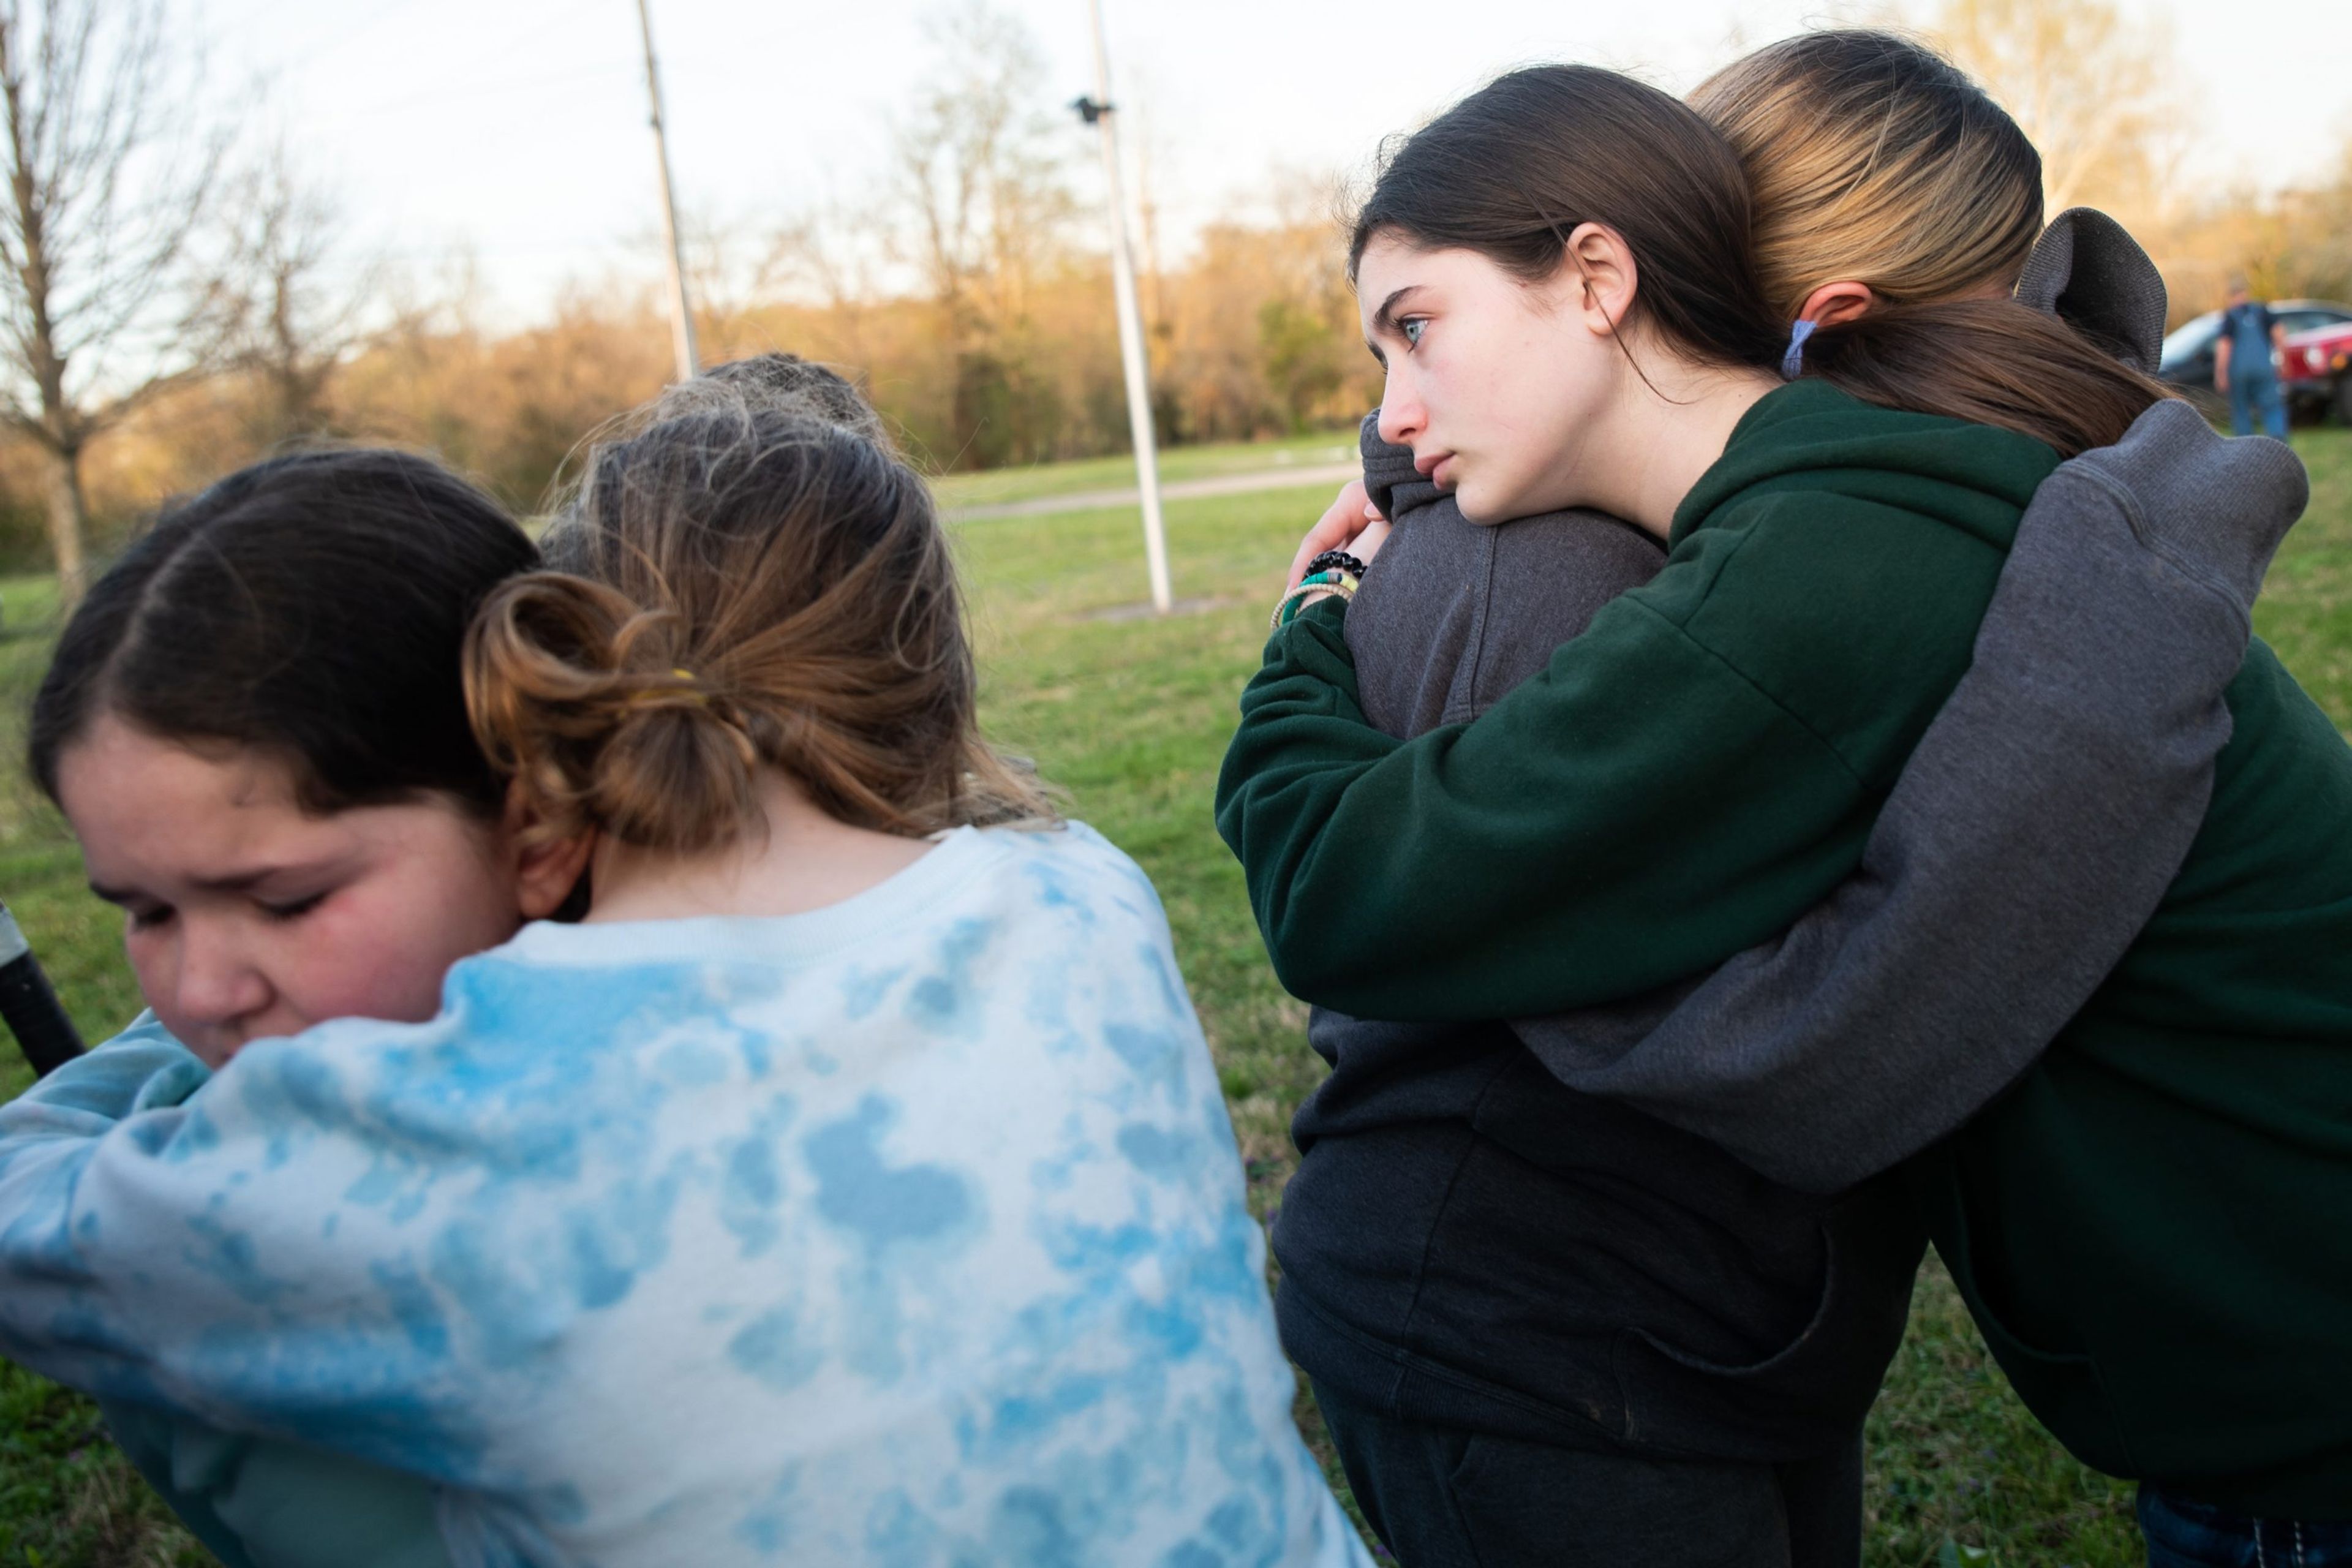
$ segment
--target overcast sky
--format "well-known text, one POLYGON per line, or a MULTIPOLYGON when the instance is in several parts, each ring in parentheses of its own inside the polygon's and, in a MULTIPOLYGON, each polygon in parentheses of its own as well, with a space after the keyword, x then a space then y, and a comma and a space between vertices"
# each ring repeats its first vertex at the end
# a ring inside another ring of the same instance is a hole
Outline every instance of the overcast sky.
MULTIPOLYGON (((567 280, 650 269, 655 188, 635 0, 206 0, 202 23, 221 76, 267 75, 274 114, 305 165, 340 192, 359 236, 378 249, 421 262, 466 247, 504 311, 536 313, 567 280)), ((1360 168, 1382 133, 1410 126, 1501 67, 1533 59, 1578 58, 1633 69, 1676 91, 1742 48, 1836 16, 1824 0, 1362 0, 1349 6, 1299 0, 1107 0, 1116 95, 1153 145, 1159 196, 1178 232, 1261 188, 1278 165, 1313 171, 1360 168)), ((681 203, 727 219, 775 218, 832 200, 855 200, 874 181, 891 114, 934 60, 925 24, 940 13, 929 0, 652 0, 681 203)), ((2323 66, 2352 46, 2345 0, 2249 0, 2173 8, 2158 0, 2120 0, 2135 19, 2171 25, 2198 111, 2200 172, 2274 185, 2311 174, 2352 132, 2352 79, 2323 66)), ((997 0, 1028 23, 1047 52, 1055 102, 1092 88, 1083 0, 997 0)), ((1095 155, 1072 117, 1072 153, 1095 155)))

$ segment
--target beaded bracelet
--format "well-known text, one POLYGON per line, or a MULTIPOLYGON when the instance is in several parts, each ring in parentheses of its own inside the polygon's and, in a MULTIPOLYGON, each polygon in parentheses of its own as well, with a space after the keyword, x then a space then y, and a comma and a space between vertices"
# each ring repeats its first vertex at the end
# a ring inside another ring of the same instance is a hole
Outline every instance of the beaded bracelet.
POLYGON ((1278 601, 1269 623, 1269 632, 1278 630, 1295 618, 1307 598, 1317 595, 1332 594, 1345 599, 1351 599, 1358 584, 1339 571, 1328 571, 1307 577, 1292 588, 1278 601))
POLYGON ((1368 569, 1367 563, 1344 549, 1335 549, 1322 552, 1310 561, 1306 570, 1311 574, 1330 567, 1360 580, 1368 569))
POLYGON ((1269 620, 1269 631, 1279 630, 1295 614, 1296 603, 1309 593, 1331 587, 1339 574, 1331 572, 1308 575, 1288 590, 1276 603, 1269 620))

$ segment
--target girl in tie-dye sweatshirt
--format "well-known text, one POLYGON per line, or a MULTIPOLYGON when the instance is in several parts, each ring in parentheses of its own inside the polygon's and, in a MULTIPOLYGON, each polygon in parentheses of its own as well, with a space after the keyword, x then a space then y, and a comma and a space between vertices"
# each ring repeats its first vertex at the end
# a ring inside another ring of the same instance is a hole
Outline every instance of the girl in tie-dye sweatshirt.
MULTIPOLYGON (((131 556, 139 582, 90 600, 111 628, 66 641, 36 730, 36 763, 83 838, 94 883, 129 909, 132 957, 158 1016, 0 1111, 0 1350, 122 1411, 315 1460, 320 1497, 357 1474, 413 1477, 438 1556, 468 1563, 1349 1563, 1362 1553, 1297 1438, 1220 1092, 1147 879, 1090 829, 1046 823, 1035 787, 981 744, 946 547, 919 479, 859 434, 720 399, 601 447, 549 555, 570 574, 515 577, 491 594, 467 646, 466 699, 504 805, 450 827, 448 797, 395 778, 355 795, 350 757, 297 735, 268 745, 150 697, 239 647, 234 596, 200 589, 234 551, 219 519, 268 511, 270 487, 131 556), (398 929, 422 907, 409 866, 456 867, 469 846, 481 904, 542 914, 586 859, 596 897, 583 924, 540 924, 450 968, 430 1020, 327 951, 374 940, 412 970, 462 934, 398 929), (213 625, 165 624, 199 603, 213 625)), ((287 1503, 215 1490, 230 1529, 287 1503)))

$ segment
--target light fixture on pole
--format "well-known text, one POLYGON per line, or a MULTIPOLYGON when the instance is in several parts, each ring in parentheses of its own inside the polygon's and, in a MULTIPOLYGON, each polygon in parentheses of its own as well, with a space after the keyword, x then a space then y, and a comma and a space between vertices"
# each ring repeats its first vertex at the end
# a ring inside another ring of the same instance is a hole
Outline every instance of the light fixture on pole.
POLYGON ((651 113, 650 121, 656 146, 671 304, 673 343, 678 381, 691 380, 698 373, 698 353, 687 289, 681 244, 665 135, 663 104, 651 30, 648 0, 638 0, 651 113))
POLYGON ((1172 604, 1159 483, 1145 341, 1128 236, 1121 174, 1100 0, 1087 0, 1093 40, 1097 81, 1096 95, 1076 100, 1073 106, 1085 122, 1098 129, 1105 166, 1111 237, 1111 259, 1127 396, 1140 495, 1152 604, 1157 613, 1167 614, 1172 604))

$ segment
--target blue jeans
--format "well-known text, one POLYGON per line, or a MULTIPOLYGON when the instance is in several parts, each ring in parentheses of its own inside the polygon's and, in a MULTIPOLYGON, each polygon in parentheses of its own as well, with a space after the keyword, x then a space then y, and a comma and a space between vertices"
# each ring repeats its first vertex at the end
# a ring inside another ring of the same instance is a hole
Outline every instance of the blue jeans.
POLYGON ((2255 374, 2241 374, 2233 371, 2230 378, 2230 396, 2233 435, 2243 437, 2253 433, 2253 421, 2258 413, 2263 424, 2263 433, 2284 440, 2288 433, 2286 416, 2278 378, 2267 363, 2255 374))
POLYGON ((2137 1515, 2147 1545, 2149 1568, 2352 1568, 2352 1521, 2301 1521, 2237 1515, 2144 1483, 2138 1492, 2137 1515))

